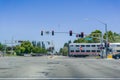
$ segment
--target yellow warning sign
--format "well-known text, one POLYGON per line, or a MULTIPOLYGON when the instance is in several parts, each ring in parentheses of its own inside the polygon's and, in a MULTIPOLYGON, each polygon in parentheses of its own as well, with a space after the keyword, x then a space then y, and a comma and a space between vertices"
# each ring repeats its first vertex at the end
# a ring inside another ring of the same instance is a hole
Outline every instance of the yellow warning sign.
POLYGON ((112 54, 108 54, 107 58, 110 59, 112 59, 112 54))

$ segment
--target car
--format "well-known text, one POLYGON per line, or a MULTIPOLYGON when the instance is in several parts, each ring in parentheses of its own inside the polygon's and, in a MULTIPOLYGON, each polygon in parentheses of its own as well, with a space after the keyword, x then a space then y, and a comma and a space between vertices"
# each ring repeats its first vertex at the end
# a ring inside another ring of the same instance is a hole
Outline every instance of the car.
POLYGON ((42 54, 38 53, 32 53, 31 56, 42 56, 42 54))
POLYGON ((25 57, 30 57, 32 55, 30 54, 24 54, 25 57))
POLYGON ((120 59, 120 53, 118 54, 114 54, 113 57, 115 59, 120 59))

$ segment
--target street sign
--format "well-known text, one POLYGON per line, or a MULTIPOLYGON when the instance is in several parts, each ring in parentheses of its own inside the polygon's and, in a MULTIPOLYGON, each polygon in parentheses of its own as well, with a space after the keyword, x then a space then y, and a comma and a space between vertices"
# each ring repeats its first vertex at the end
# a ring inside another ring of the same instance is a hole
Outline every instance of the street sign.
POLYGON ((92 38, 85 38, 85 40, 92 40, 92 38))

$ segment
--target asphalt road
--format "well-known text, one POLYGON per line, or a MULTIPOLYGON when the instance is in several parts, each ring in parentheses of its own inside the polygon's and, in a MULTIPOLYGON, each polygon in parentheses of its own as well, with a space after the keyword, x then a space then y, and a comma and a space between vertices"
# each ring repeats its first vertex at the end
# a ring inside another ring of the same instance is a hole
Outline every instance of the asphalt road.
POLYGON ((0 57, 0 79, 10 80, 27 79, 27 80, 30 79, 34 80, 39 79, 55 80, 62 79, 62 80, 66 79, 70 80, 71 79, 75 80, 82 79, 92 80, 101 79, 107 80, 106 79, 110 80, 111 79, 115 80, 116 79, 120 79, 120 60, 108 59, 96 59, 76 58, 72 58, 60 56, 55 56, 51 58, 50 56, 43 56, 41 57, 0 57))

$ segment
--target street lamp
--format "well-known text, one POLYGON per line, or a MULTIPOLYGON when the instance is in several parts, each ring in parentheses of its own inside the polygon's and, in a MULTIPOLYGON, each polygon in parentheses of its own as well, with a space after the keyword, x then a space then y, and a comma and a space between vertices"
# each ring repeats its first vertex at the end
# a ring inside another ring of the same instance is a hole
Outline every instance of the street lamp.
MULTIPOLYGON (((105 27, 106 38, 105 42, 106 41, 107 44, 108 42, 108 33, 107 28, 107 24, 95 18, 95 20, 96 20, 104 25, 105 27)), ((105 49, 106 53, 106 57, 107 57, 108 51, 107 52, 108 46, 105 47, 106 51, 105 49)), ((89 20, 87 17, 85 20, 89 20)), ((103 40, 102 38, 101 42, 102 44, 103 40)), ((103 36, 101 37, 103 38, 103 36)))
MULTIPOLYGON (((107 24, 97 19, 96 20, 101 23, 105 26, 106 38, 106 43, 108 43, 108 33, 107 28, 107 24)), ((108 46, 105 47, 106 51, 106 57, 107 59, 108 51, 108 46)))

